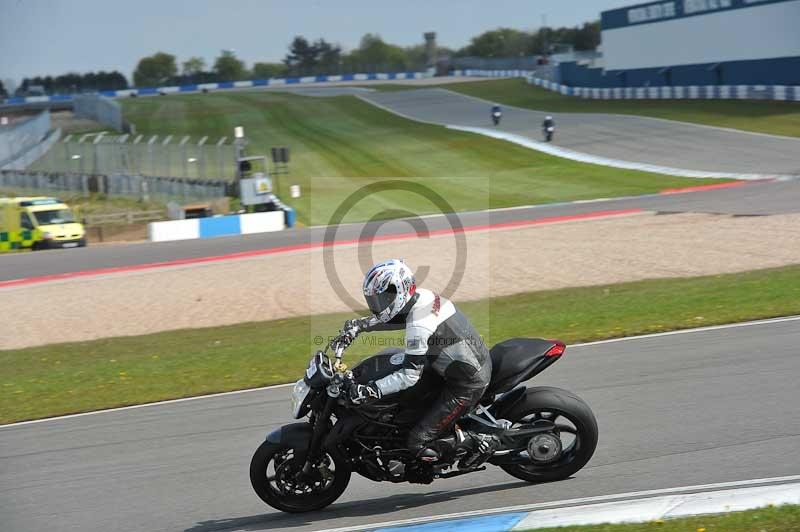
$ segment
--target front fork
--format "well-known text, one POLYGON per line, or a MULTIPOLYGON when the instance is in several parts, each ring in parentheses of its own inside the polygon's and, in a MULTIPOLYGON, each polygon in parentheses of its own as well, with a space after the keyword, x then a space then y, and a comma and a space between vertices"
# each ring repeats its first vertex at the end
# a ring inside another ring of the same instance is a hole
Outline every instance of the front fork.
POLYGON ((315 459, 319 456, 324 438, 335 403, 337 399, 334 397, 328 396, 322 411, 319 415, 315 416, 311 441, 304 465, 302 469, 302 475, 308 475, 312 470, 315 459))

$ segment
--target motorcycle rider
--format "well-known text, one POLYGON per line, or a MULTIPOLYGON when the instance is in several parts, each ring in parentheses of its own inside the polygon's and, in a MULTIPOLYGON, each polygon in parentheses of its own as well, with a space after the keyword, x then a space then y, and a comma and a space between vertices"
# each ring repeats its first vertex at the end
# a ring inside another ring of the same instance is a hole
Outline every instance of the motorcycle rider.
MULTIPOLYGON (((424 461, 433 462, 439 459, 440 453, 437 449, 437 439, 451 432, 455 422, 477 405, 490 381, 492 369, 488 348, 467 318, 448 300, 428 290, 416 288, 416 282, 412 271, 402 260, 392 259, 374 265, 366 275, 363 284, 363 293, 372 316, 347 322, 343 330, 343 339, 349 345, 359 333, 376 331, 405 329, 405 351, 395 372, 368 384, 355 384, 350 387, 349 398, 355 404, 367 403, 411 387, 418 382, 424 370, 429 367, 444 378, 445 384, 440 396, 409 434, 407 444, 409 449, 424 461)), ((473 440, 466 446, 484 456, 488 456, 500 443, 495 436, 480 434, 469 434, 473 440)))
POLYGON ((548 136, 548 132, 549 132, 551 128, 555 129, 555 123, 552 117, 553 116, 547 115, 544 120, 542 124, 542 128, 544 132, 546 137, 548 136))
POLYGON ((502 110, 500 105, 498 104, 493 104, 490 115, 495 125, 497 125, 499 122, 502 115, 502 110))

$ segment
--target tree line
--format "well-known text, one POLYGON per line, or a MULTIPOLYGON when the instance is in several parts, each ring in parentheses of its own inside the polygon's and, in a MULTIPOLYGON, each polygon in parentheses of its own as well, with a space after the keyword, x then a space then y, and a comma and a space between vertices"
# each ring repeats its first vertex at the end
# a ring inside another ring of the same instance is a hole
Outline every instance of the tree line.
MULTIPOLYGON (((274 78, 278 77, 365 72, 384 72, 418 70, 425 68, 427 59, 424 44, 404 47, 385 42, 378 34, 367 33, 361 39, 358 47, 348 52, 344 51, 341 46, 321 38, 310 40, 303 36, 296 36, 289 45, 287 54, 281 62, 255 62, 250 68, 230 50, 223 50, 209 68, 203 58, 191 57, 179 64, 176 56, 162 51, 140 59, 133 73, 133 84, 137 87, 160 86, 274 78)), ((490 30, 472 38, 469 44, 457 50, 439 47, 436 55, 443 59, 465 57, 493 58, 544 55, 551 53, 559 46, 568 45, 577 50, 594 50, 600 42, 600 24, 596 21, 578 27, 542 28, 535 31, 525 31, 509 28, 490 30)), ((31 86, 41 86, 48 93, 125 89, 129 87, 127 79, 119 71, 101 72, 94 73, 24 78, 16 94, 27 94, 31 86)))
POLYGON ((223 50, 208 70, 204 59, 197 57, 190 58, 180 64, 174 55, 162 52, 141 59, 134 72, 133 79, 135 86, 155 86, 274 78, 279 77, 385 71, 400 71, 425 68, 425 45, 402 47, 385 42, 379 35, 368 33, 362 37, 359 47, 345 54, 340 45, 329 42, 322 38, 311 41, 302 36, 296 36, 290 44, 286 55, 281 63, 267 62, 255 62, 250 69, 231 50, 223 50))
POLYGON ((70 93, 106 90, 120 90, 128 88, 128 82, 125 76, 117 71, 106 72, 101 71, 82 74, 74 73, 69 73, 57 76, 39 76, 31 78, 24 78, 15 92, 18 96, 31 93, 34 88, 41 87, 44 92, 48 94, 70 93))

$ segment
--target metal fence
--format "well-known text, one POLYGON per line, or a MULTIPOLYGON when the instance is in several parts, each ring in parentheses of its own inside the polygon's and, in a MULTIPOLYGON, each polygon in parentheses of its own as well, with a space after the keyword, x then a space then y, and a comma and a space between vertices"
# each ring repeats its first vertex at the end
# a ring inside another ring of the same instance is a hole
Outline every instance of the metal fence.
POLYGON ((203 180, 119 174, 103 175, 93 175, 82 173, 56 173, 21 171, 0 171, 0 189, 9 189, 37 194, 48 192, 72 192, 87 196, 94 193, 110 196, 120 196, 133 197, 148 201, 152 199, 169 200, 174 199, 184 201, 190 200, 219 198, 228 195, 232 183, 220 180, 203 180))
POLYGON ((83 217, 84 223, 88 226, 119 225, 130 225, 163 220, 167 218, 167 213, 165 208, 159 210, 137 211, 127 211, 111 213, 97 214, 89 214, 83 217))
POLYGON ((0 127, 0 167, 12 161, 43 140, 49 131, 51 126, 50 115, 48 111, 44 111, 33 117, 23 122, 19 122, 13 125, 0 127))
POLYGON ((83 95, 76 95, 73 99, 73 110, 76 118, 82 118, 91 119, 115 130, 121 132, 125 129, 121 106, 119 103, 111 99, 95 94, 87 94, 83 95))
POLYGON ((80 136, 71 135, 64 138, 62 142, 55 144, 47 154, 32 165, 31 169, 37 171, 100 174, 119 174, 178 177, 196 179, 221 179, 234 180, 236 173, 236 148, 224 138, 209 141, 209 137, 194 139, 188 136, 151 136, 126 134, 119 136, 101 134, 95 135, 85 134, 80 136))

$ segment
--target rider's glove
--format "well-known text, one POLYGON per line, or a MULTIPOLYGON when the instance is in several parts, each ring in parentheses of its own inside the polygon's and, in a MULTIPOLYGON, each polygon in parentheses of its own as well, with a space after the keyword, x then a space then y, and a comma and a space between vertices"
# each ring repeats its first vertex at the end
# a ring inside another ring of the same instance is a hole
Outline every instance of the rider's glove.
POLYGON ((353 320, 347 320, 344 325, 341 332, 340 337, 341 342, 344 347, 348 347, 355 339, 361 331, 364 325, 362 318, 353 320))
POLYGON ((353 384, 349 390, 349 398, 352 403, 358 405, 374 402, 380 400, 382 396, 380 389, 373 383, 368 385, 358 384, 353 384))

